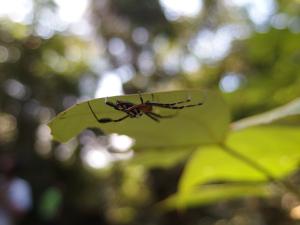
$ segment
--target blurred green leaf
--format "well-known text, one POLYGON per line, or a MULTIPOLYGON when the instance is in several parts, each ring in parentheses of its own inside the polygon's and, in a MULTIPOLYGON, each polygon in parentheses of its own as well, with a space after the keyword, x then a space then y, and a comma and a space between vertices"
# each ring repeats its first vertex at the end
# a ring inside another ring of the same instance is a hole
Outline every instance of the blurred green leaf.
POLYGON ((181 161, 187 159, 190 155, 194 149, 194 148, 189 149, 185 149, 181 148, 177 149, 176 148, 174 149, 155 150, 149 151, 140 151, 136 152, 135 157, 132 158, 129 162, 130 165, 141 165, 145 167, 154 167, 167 168, 175 165, 181 161))
MULTIPOLYGON (((191 98, 191 104, 203 102, 203 105, 179 110, 166 109, 155 107, 154 111, 162 115, 176 115, 175 117, 163 119, 158 123, 145 116, 138 118, 129 118, 117 123, 98 123, 93 116, 88 106, 87 102, 80 103, 61 113, 49 123, 53 137, 59 141, 64 142, 76 135, 85 128, 92 127, 98 127, 105 133, 116 133, 128 135, 136 140, 136 148, 165 148, 198 146, 200 144, 217 143, 223 141, 227 133, 229 125, 229 109, 224 101, 218 93, 211 91, 189 90, 183 90, 181 91, 175 91, 154 93, 154 101, 164 103, 171 103, 185 100, 191 98)), ((105 104, 105 98, 95 99, 90 101, 91 106, 99 118, 119 118, 124 116, 124 112, 118 111, 105 104)), ((112 97, 107 98, 113 103, 117 100, 128 101, 139 104, 140 100, 138 94, 112 97)), ((141 94, 145 100, 153 101, 150 93, 141 94)))
MULTIPOLYGON (((300 148, 300 128, 290 127, 281 127, 271 126, 269 127, 256 127, 237 132, 233 132, 229 137, 227 142, 227 146, 239 154, 245 156, 250 160, 263 167, 275 178, 282 178, 297 168, 299 163, 300 155, 299 146, 300 148)), ((192 190, 197 186, 211 182, 228 181, 265 181, 269 179, 262 173, 251 166, 246 162, 235 157, 226 152, 221 145, 212 145, 208 146, 200 147, 191 158, 187 165, 180 182, 179 191, 184 195, 192 190)))
POLYGON ((285 117, 295 115, 299 115, 300 113, 300 98, 297 99, 281 107, 279 107, 273 110, 257 115, 242 119, 236 122, 232 123, 232 126, 231 126, 233 130, 237 130, 244 129, 248 127, 258 125, 271 123, 276 120, 278 120, 285 117))
POLYGON ((241 184, 229 183, 227 184, 218 184, 208 185, 197 188, 190 192, 186 195, 182 196, 178 193, 173 195, 161 203, 161 206, 168 208, 176 208, 184 206, 185 207, 194 207, 208 204, 212 204, 217 202, 224 201, 229 199, 246 197, 253 196, 258 196, 265 197, 270 195, 271 193, 267 184, 256 183, 250 184, 252 183, 241 184))

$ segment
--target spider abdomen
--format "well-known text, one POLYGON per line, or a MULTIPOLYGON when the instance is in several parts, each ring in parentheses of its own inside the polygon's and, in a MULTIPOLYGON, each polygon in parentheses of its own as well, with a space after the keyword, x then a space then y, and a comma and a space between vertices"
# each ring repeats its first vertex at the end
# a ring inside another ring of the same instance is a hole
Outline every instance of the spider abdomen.
POLYGON ((125 112, 130 116, 128 117, 135 118, 139 117, 144 113, 140 109, 139 107, 135 107, 138 105, 133 105, 135 104, 129 102, 125 102, 119 101, 118 104, 118 110, 120 110, 125 112))
POLYGON ((139 104, 139 108, 138 106, 139 110, 140 110, 145 113, 150 112, 152 112, 152 106, 147 104, 141 104, 140 106, 139 104))

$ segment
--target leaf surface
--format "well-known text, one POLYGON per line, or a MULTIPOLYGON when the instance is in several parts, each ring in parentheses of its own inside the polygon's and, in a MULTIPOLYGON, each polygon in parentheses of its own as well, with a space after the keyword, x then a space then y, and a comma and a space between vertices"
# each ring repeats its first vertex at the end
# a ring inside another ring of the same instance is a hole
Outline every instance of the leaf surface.
POLYGON ((216 184, 203 186, 199 188, 195 189, 188 194, 183 196, 177 193, 171 196, 160 204, 166 209, 193 207, 215 203, 235 198, 238 198, 254 196, 265 197, 270 195, 271 193, 268 185, 257 183, 259 184, 252 183, 254 184, 236 184, 229 183, 225 184, 216 184))
MULTIPOLYGON (((54 139, 64 142, 78 134, 84 129, 94 127, 100 128, 106 134, 115 133, 128 135, 136 140, 136 144, 135 148, 169 148, 176 147, 197 146, 200 144, 217 143, 225 139, 228 130, 230 118, 227 105, 218 93, 211 91, 189 90, 183 90, 181 91, 175 91, 154 93, 152 100, 152 95, 148 93, 142 94, 144 101, 153 101, 161 103, 170 103, 187 100, 189 97, 192 101, 184 104, 196 104, 202 101, 203 105, 176 110, 154 107, 154 112, 163 115, 174 115, 174 117, 161 119, 159 123, 152 120, 144 115, 139 118, 128 118, 120 122, 104 123, 98 123, 89 109, 87 102, 80 103, 59 114, 48 124, 51 129, 54 139)), ((105 104, 105 98, 100 98, 89 101, 91 106, 98 118, 110 118, 117 119, 127 114, 117 110, 105 104)), ((110 97, 107 100, 114 103, 118 100, 127 101, 137 104, 141 104, 138 94, 110 97)))
MULTIPOLYGON (((264 168, 275 178, 282 178, 298 168, 300 157, 300 128, 296 127, 272 126, 268 127, 255 127, 232 133, 227 140, 227 145, 236 152, 244 156, 264 168)), ((197 186, 213 182, 233 181, 237 182, 254 181, 268 181, 267 177, 259 171, 255 169, 246 162, 234 157, 226 152, 220 145, 202 146, 192 155, 190 160, 187 164, 180 181, 179 191, 182 193, 187 193, 192 190, 197 186)))

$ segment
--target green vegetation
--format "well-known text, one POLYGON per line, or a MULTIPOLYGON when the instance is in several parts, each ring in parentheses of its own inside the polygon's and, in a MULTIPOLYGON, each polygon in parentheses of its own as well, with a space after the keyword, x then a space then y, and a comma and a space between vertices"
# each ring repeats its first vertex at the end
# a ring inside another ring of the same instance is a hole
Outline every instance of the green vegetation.
POLYGON ((75 22, 69 22, 77 16, 71 14, 85 8, 83 0, 79 0, 66 7, 61 0, 25 0, 26 4, 19 7, 4 4, 0 11, 0 158, 7 154, 13 155, 20 164, 19 176, 27 180, 32 187, 34 207, 19 224, 92 224, 163 224, 194 224, 207 225, 255 224, 262 225, 297 224, 300 217, 296 210, 299 206, 300 112, 300 4, 299 0, 240 1, 236 0, 199 0, 197 4, 192 0, 186 0, 184 5, 175 7, 177 1, 155 0, 113 0, 103 1, 91 0, 87 8, 88 20, 81 17, 75 22), (139 118, 128 118, 118 123, 98 123, 89 108, 88 101, 98 118, 120 118, 126 114, 105 105, 105 96, 111 102, 122 100, 140 104, 139 92, 144 99, 157 102, 168 103, 191 99, 191 104, 203 101, 203 105, 176 110, 153 107, 154 112, 163 115, 174 115, 174 118, 163 118, 157 123, 144 115, 139 118), (62 15, 63 8, 67 9, 68 14, 62 15), (183 9, 190 4, 194 6, 189 9, 183 9), (3 12, 13 9, 14 13, 3 12))

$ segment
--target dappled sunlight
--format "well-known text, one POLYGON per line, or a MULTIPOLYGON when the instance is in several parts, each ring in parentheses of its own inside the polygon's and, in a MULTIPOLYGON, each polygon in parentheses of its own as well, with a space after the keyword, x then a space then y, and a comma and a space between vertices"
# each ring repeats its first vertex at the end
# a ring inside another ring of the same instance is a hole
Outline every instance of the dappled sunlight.
POLYGON ((279 29, 283 29, 287 28, 290 22, 290 19, 288 15, 283 13, 279 13, 279 14, 274 15, 271 17, 270 24, 275 28, 281 30, 279 29))
POLYGON ((148 42, 149 38, 149 33, 146 29, 142 27, 138 27, 133 30, 132 34, 133 42, 134 40, 137 44, 142 45, 146 44, 148 42))
POLYGON ((0 125, 1 123, 0 130, 0 144, 7 143, 13 141, 17 134, 17 122, 15 117, 9 114, 1 113, 0 114, 0 125))
POLYGON ((81 155, 83 162, 85 165, 90 167, 94 169, 99 169, 104 168, 110 165, 112 158, 110 154, 104 148, 100 146, 95 147, 89 146, 84 146, 82 150, 81 155))
POLYGON ((90 1, 88 0, 76 0, 76 4, 75 5, 72 1, 66 0, 55 0, 55 2, 58 6, 58 14, 61 20, 67 23, 74 23, 80 21, 84 15, 86 11, 90 1))
POLYGON ((121 79, 118 75, 118 74, 112 72, 108 72, 104 74, 101 80, 99 81, 97 89, 95 95, 96 98, 104 97, 108 96, 121 95, 123 92, 122 83, 121 79))
POLYGON ((181 58, 180 57, 181 53, 182 53, 180 49, 172 48, 174 49, 169 49, 168 53, 166 54, 162 60, 162 67, 168 76, 169 75, 174 75, 178 73, 180 68, 180 62, 181 58))
POLYGON ((58 52, 50 50, 49 51, 45 51, 43 58, 50 68, 55 71, 61 73, 65 72, 68 68, 68 63, 64 57, 58 54, 58 52))
POLYGON ((146 76, 150 76, 155 71, 156 67, 154 61, 154 56, 152 52, 150 51, 144 50, 146 51, 143 51, 139 54, 137 62, 138 64, 139 70, 141 71, 142 75, 146 76))
POLYGON ((7 61, 9 56, 8 51, 8 49, 6 47, 2 46, 0 46, 0 63, 3 63, 7 61))
POLYGON ((132 146, 133 146, 135 142, 134 139, 133 139, 126 135, 110 134, 109 137, 110 145, 112 149, 111 151, 113 152, 120 153, 125 153, 130 151, 132 146))
POLYGON ((39 14, 35 15, 33 14, 34 6, 34 0, 18 0, 10 1, 0 0, 0 17, 7 17, 13 21, 25 24, 29 24, 33 23, 36 15, 39 18, 36 25, 36 33, 40 36, 44 38, 49 38, 53 36, 55 32, 60 32, 64 31, 68 29, 72 32, 79 35, 87 36, 91 33, 91 28, 89 23, 85 17, 87 12, 90 1, 88 0, 78 0, 74 5, 72 1, 64 0, 54 0, 57 5, 57 9, 55 10, 52 8, 45 8, 40 10, 39 14))
POLYGON ((109 52, 113 55, 118 56, 120 57, 124 55, 126 50, 126 46, 123 40, 119 38, 113 38, 109 40, 108 47, 109 52))
POLYGON ((226 0, 225 2, 230 5, 232 4, 236 6, 245 8, 246 11, 249 15, 251 20, 258 26, 263 25, 268 22, 269 19, 271 15, 275 12, 277 8, 276 4, 274 0, 263 0, 265 1, 257 0, 226 0))
POLYGON ((222 30, 219 30, 215 32, 208 30, 203 30, 205 31, 200 31, 195 39, 190 45, 190 49, 201 59, 208 62, 212 61, 216 61, 220 60, 225 57, 228 53, 230 49, 232 40, 232 36, 231 38, 228 33, 222 30), (215 50, 218 49, 217 51, 215 50))
POLYGON ((241 74, 233 73, 232 72, 224 75, 220 81, 219 85, 222 91, 227 92, 233 92, 237 90, 241 85, 242 84, 243 76, 241 74))
POLYGON ((189 46, 190 51, 199 57, 199 59, 206 63, 210 63, 218 61, 222 59, 227 56, 232 46, 232 42, 237 39, 244 39, 250 35, 250 30, 245 26, 239 25, 229 24, 219 28, 215 31, 210 30, 206 29, 201 31, 197 34, 195 38, 190 41, 189 46))
POLYGON ((47 156, 51 151, 52 147, 52 143, 51 142, 52 138, 51 131, 48 126, 44 125, 46 124, 42 124, 37 128, 36 135, 36 140, 34 144, 35 150, 37 153, 43 156, 47 156))
POLYGON ((199 62, 198 58, 191 54, 189 55, 188 55, 184 57, 183 58, 182 62, 181 63, 182 70, 187 73, 194 73, 198 71, 199 71, 199 70, 201 66, 200 62, 199 62))
POLYGON ((109 157, 106 157, 107 161, 111 162, 121 160, 126 160, 131 158, 133 154, 132 147, 135 143, 134 139, 131 138, 125 135, 113 134, 102 136, 98 136, 93 132, 90 130, 85 130, 80 136, 80 142, 83 146, 88 148, 89 149, 95 149, 98 151, 102 151, 107 152, 104 154, 108 153, 109 157))
POLYGON ((5 16, 9 17, 12 21, 17 22, 25 23, 28 24, 32 22, 33 0, 13 0, 15 1, 0 0, 0 6, 1 4, 0 11, 0 17, 5 16))
POLYGON ((93 169, 101 169, 110 166, 113 162, 121 160, 128 160, 133 156, 133 152, 131 148, 134 143, 133 139, 125 135, 112 134, 105 137, 105 136, 97 138, 93 133, 89 132, 85 132, 81 137, 82 143, 85 143, 82 149, 81 156, 83 163, 87 166, 93 169))
POLYGON ((42 123, 46 123, 50 121, 51 119, 55 114, 54 110, 51 108, 44 106, 39 106, 37 119, 42 123))
POLYGON ((120 78, 123 84, 124 83, 129 82, 134 76, 135 75, 135 71, 134 67, 130 64, 125 64, 119 67, 114 70, 113 70, 120 78))
POLYGON ((125 161, 129 160, 133 158, 135 153, 134 152, 133 148, 132 148, 135 142, 135 140, 126 135, 112 134, 108 136, 109 140, 108 151, 110 153, 112 157, 112 161, 116 162, 119 161, 125 161))
POLYGON ((40 11, 39 18, 38 22, 36 26, 35 33, 36 31, 37 35, 45 39, 48 39, 52 37, 55 33, 56 32, 60 32, 66 30, 67 26, 66 24, 62 23, 61 22, 61 21, 54 11, 50 9, 46 8, 40 11))
POLYGON ((75 151, 78 146, 78 141, 75 139, 71 139, 71 140, 65 143, 62 143, 57 146, 54 150, 54 153, 57 159, 64 162, 65 161, 69 160, 73 155, 75 151))
POLYGON ((10 80, 6 80, 3 85, 4 85, 4 89, 8 95, 14 98, 19 99, 25 99, 23 98, 28 97, 28 91, 26 87, 20 82, 18 80, 12 79, 8 79, 10 80))
POLYGON ((292 208, 290 212, 290 217, 295 220, 300 220, 300 205, 297 206, 292 208))
POLYGON ((201 11, 202 7, 202 0, 184 0, 186 1, 178 0, 160 0, 160 2, 163 7, 165 11, 165 15, 170 21, 176 20, 183 16, 189 17, 193 17, 195 16, 201 11))
POLYGON ((300 126, 300 44, 299 39, 300 31, 299 0, 137 0, 0 0, 0 225, 44 224, 109 225, 118 224, 235 225, 296 224, 300 219, 299 166, 300 126), (33 207, 23 211, 15 210, 14 198, 22 197, 22 191, 10 192, 10 186, 15 180, 27 183, 33 207), (13 223, 3 223, 3 218, 13 223))

